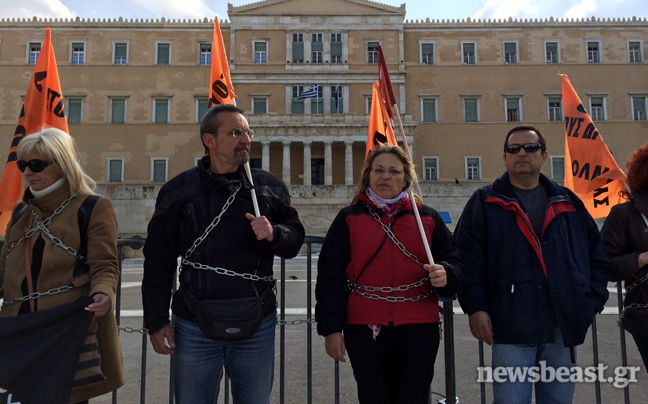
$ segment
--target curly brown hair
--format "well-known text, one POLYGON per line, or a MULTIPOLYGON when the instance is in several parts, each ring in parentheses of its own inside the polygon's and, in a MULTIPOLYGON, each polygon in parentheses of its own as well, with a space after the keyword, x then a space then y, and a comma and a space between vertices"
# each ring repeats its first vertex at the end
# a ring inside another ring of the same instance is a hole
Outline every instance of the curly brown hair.
MULTIPOLYGON (((643 196, 648 195, 648 144, 645 144, 637 149, 632 155, 628 161, 626 166, 628 181, 628 185, 630 188, 630 195, 635 196, 643 196)), ((627 191, 621 192, 626 196, 630 196, 627 191)))

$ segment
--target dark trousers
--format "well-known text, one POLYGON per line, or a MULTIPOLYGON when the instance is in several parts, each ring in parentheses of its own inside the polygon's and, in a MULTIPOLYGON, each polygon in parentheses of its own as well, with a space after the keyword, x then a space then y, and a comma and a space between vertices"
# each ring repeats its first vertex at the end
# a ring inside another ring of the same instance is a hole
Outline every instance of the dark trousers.
POLYGON ((390 326, 382 326, 376 340, 373 340, 372 331, 367 325, 347 325, 344 332, 345 344, 351 363, 358 390, 359 404, 427 404, 429 399, 429 390, 434 374, 434 365, 440 342, 439 324, 417 324, 394 326, 390 322, 390 326))
POLYGON ((632 335, 636 344, 644 363, 645 369, 645 370, 648 369, 648 338, 646 337, 640 336, 633 334, 632 335))

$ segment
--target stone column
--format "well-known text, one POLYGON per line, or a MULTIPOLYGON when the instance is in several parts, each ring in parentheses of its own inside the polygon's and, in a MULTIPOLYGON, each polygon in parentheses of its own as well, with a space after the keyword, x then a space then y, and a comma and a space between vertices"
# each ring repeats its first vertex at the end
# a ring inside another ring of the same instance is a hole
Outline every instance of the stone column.
POLYGON ((290 182, 290 149, 291 141, 282 141, 283 147, 283 180, 286 185, 291 185, 290 182))
POLYGON ((332 185, 332 148, 331 148, 333 141, 324 141, 324 156, 325 160, 324 164, 325 172, 324 185, 332 185))
POLYGON ((308 186, 312 185, 311 172, 311 149, 312 141, 303 141, 303 185, 308 185, 308 186))
POLYGON ((353 155, 352 151, 353 141, 345 141, 345 185, 353 185, 353 155))
POLYGON ((268 171, 270 170, 270 151, 269 149, 270 145, 270 141, 261 141, 262 147, 262 169, 268 171))

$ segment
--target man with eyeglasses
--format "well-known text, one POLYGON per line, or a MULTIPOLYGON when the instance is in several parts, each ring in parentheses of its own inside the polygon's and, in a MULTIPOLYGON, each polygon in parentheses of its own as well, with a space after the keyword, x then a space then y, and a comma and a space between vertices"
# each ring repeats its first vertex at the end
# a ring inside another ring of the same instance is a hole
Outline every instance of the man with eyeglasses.
POLYGON ((519 126, 510 130, 505 140, 503 158, 507 171, 492 184, 478 189, 472 196, 464 209, 455 231, 456 240, 465 264, 464 283, 459 293, 460 304, 469 317, 470 330, 475 338, 492 346, 492 372, 505 367, 507 377, 494 379, 494 403, 531 403, 534 384, 536 403, 572 403, 576 383, 568 377, 576 371, 576 346, 582 344, 596 313, 600 313, 607 299, 608 261, 597 226, 578 197, 572 192, 543 175, 540 170, 547 159, 546 142, 539 130, 530 126, 519 126), (512 377, 512 371, 524 372, 521 378, 512 377))
POLYGON ((234 402, 244 404, 269 404, 274 376, 276 311, 275 282, 272 277, 274 257, 292 258, 299 252, 304 240, 304 229, 291 203, 287 188, 279 178, 264 170, 251 169, 252 183, 248 179, 244 165, 248 160, 253 133, 241 109, 229 104, 218 104, 206 113, 200 125, 200 135, 206 154, 195 167, 180 174, 164 185, 158 195, 154 214, 149 224, 144 253, 145 257, 142 290, 144 321, 154 349, 158 354, 175 354, 174 379, 175 397, 177 404, 216 403, 224 367, 230 379, 234 402), (169 308, 179 256, 181 264, 178 289, 173 295, 172 311, 175 315, 175 329, 169 322, 169 308), (255 218, 251 191, 256 195, 261 216, 255 218))

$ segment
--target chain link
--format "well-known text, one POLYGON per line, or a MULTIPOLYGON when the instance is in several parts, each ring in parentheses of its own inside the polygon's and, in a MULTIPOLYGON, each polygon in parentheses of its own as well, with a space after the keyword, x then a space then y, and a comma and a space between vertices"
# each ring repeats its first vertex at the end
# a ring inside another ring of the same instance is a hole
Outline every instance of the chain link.
MULTIPOLYGON (((414 288, 424 286, 429 280, 429 275, 418 281, 407 285, 402 285, 395 287, 383 287, 359 285, 351 282, 348 283, 348 288, 351 292, 368 299, 377 300, 384 300, 390 302, 396 302, 419 301, 428 297, 433 293, 433 289, 424 294, 412 297, 396 296, 381 296, 377 294, 368 292, 377 292, 386 293, 407 291, 414 288)), ((367 203, 363 203, 372 216, 398 248, 410 259, 422 267, 423 265, 415 255, 409 252, 406 248, 396 237, 388 226, 381 221, 379 216, 367 203)))
MULTIPOLYGON (((7 254, 14 248, 18 246, 21 242, 28 238, 31 238, 37 231, 47 227, 55 216, 61 213, 65 207, 67 207, 72 199, 78 195, 76 193, 71 195, 68 199, 64 200, 59 207, 57 207, 53 214, 44 220, 39 224, 38 220, 36 220, 37 224, 35 228, 30 229, 25 235, 15 242, 10 245, 7 250, 7 254)), ((31 211, 35 218, 37 218, 36 212, 31 211)))
POLYGON ((39 229, 50 238, 54 245, 58 246, 64 249, 68 253, 72 255, 83 262, 83 263, 87 263, 87 258, 81 255, 72 247, 65 245, 58 237, 54 236, 44 224, 44 222, 39 222, 34 211, 33 213, 38 230, 39 229))
POLYGON ((48 290, 47 292, 35 292, 31 294, 21 297, 13 299, 12 300, 3 302, 2 307, 22 302, 36 299, 46 295, 54 295, 65 292, 73 288, 73 286, 64 286, 48 290))
POLYGON ((183 258, 183 264, 194 251, 208 236, 211 231, 217 226, 220 221, 222 216, 227 210, 234 201, 235 198, 241 187, 241 183, 239 183, 237 188, 233 194, 229 196, 224 205, 220 213, 213 220, 203 233, 203 234, 196 239, 193 244, 190 248, 185 254, 183 258))
POLYGON ((288 325, 310 324, 316 323, 316 321, 313 317, 309 319, 289 320, 277 320, 277 325, 281 326, 288 325))
POLYGON ((365 202, 363 202, 375 220, 380 224, 382 228, 389 237, 402 252, 409 258, 421 266, 423 265, 416 256, 408 251, 405 247, 396 237, 388 226, 381 221, 377 213, 365 202))
POLYGON ((120 331, 123 331, 127 333, 131 333, 148 334, 148 329, 146 328, 139 328, 139 329, 131 327, 118 327, 119 332, 120 331))
POLYGON ((648 273, 645 275, 640 279, 631 284, 631 285, 626 287, 626 294, 629 292, 633 289, 645 282, 648 281, 648 273))
POLYGON ((625 312, 630 309, 637 309, 648 308, 648 304, 645 304, 633 303, 629 305, 624 307, 620 314, 620 319, 623 319, 625 315, 625 312))
POLYGON ((434 292, 432 289, 425 294, 411 297, 397 296, 381 296, 376 294, 363 292, 356 289, 352 289, 351 292, 359 295, 365 298, 376 300, 384 300, 388 302, 394 303, 398 303, 410 301, 417 302, 425 299, 433 294, 434 292))

